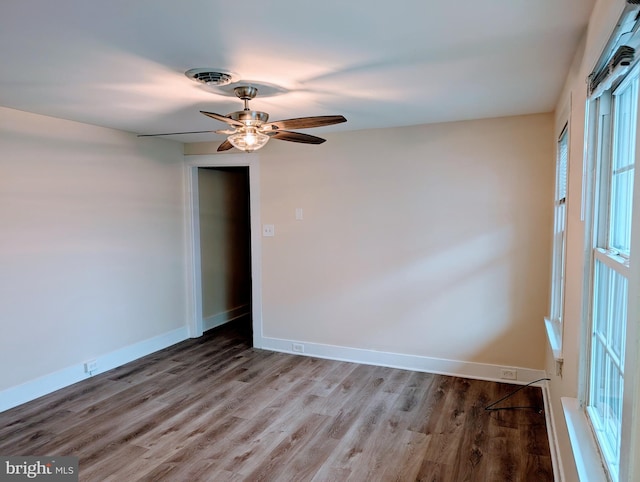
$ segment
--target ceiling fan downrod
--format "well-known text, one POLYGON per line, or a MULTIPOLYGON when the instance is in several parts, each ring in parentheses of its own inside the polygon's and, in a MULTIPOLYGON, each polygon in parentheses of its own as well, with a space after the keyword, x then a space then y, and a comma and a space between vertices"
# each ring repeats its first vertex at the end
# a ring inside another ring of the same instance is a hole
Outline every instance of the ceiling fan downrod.
POLYGON ((257 95, 258 91, 257 87, 249 86, 239 86, 234 88, 235 95, 239 98, 244 101, 244 110, 246 111, 250 110, 249 105, 249 101, 253 99, 257 95))

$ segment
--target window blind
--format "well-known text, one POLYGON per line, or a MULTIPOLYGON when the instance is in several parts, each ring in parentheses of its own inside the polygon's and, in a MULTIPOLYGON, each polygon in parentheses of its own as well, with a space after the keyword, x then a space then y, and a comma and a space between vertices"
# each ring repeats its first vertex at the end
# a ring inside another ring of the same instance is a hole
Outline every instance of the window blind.
POLYGON ((616 80, 622 77, 634 63, 636 50, 640 47, 640 39, 638 33, 640 25, 640 0, 627 0, 627 4, 613 33, 600 59, 587 79, 589 97, 594 98, 612 87, 616 80))

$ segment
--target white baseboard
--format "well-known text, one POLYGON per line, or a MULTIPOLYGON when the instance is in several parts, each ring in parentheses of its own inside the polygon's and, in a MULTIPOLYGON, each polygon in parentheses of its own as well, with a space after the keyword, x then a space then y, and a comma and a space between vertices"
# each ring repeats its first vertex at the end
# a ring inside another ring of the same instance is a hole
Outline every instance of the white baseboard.
MULTIPOLYGON (((496 365, 376 351, 363 349, 264 337, 260 348, 280 352, 403 369, 507 383, 524 384, 545 377, 545 371, 519 367, 507 367, 517 369, 517 380, 500 379, 500 369, 506 367, 496 365), (293 351, 293 344, 301 345, 303 352, 293 351)), ((84 370, 84 362, 72 366, 10 388, 0 391, 0 412, 4 411, 90 377, 84 370)), ((92 374, 96 375, 117 367, 187 339, 188 331, 185 326, 172 331, 134 344, 96 358, 98 368, 92 374)), ((230 315, 241 312, 240 308, 247 310, 248 305, 225 312, 224 322, 231 321, 230 315)), ((224 318, 218 317, 218 321, 224 318)))
MULTIPOLYGON (((526 384, 547 377, 544 370, 461 361, 413 355, 401 354, 354 348, 264 337, 261 348, 286 353, 373 365, 461 377, 466 378, 517 384, 526 384), (517 370, 517 380, 500 379, 500 371, 503 367, 517 370), (302 348, 302 352, 293 350, 294 343, 302 348)), ((539 382, 536 386, 542 386, 539 382)))
POLYGON ((77 364, 10 388, 0 391, 0 412, 4 411, 40 397, 88 378, 94 375, 108 371, 182 341, 188 339, 188 331, 185 326, 117 350, 94 359, 97 363, 97 369, 90 374, 84 372, 84 361, 77 364))
POLYGON ((206 331, 224 324, 242 316, 246 315, 250 313, 250 304, 244 304, 226 311, 208 317, 203 319, 203 331, 206 331))

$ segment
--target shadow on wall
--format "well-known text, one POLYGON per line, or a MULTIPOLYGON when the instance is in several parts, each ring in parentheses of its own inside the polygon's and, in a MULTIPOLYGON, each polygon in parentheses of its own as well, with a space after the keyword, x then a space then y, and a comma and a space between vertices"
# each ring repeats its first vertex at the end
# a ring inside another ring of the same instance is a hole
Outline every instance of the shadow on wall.
MULTIPOLYGON (((406 253, 401 263, 393 250, 373 243, 345 256, 352 258, 351 264, 332 263, 332 270, 308 270, 296 285, 289 286, 286 310, 298 317, 305 324, 309 338, 321 339, 326 335, 326 325, 321 319, 346 321, 340 327, 345 346, 465 361, 511 365, 514 359, 521 359, 520 366, 541 368, 544 343, 542 321, 546 307, 546 285, 539 283, 540 276, 534 273, 532 284, 521 276, 514 258, 526 256, 525 249, 519 249, 514 227, 506 226, 450 245, 445 249, 406 253)), ((539 271, 546 273, 546 266, 538 266, 539 271)))

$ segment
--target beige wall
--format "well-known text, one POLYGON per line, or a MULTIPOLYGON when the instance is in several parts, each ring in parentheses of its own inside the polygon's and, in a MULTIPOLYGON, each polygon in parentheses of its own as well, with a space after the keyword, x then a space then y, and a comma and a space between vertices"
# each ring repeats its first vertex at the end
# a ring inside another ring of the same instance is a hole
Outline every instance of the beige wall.
MULTIPOLYGON (((402 128, 330 134, 327 144, 311 146, 273 141, 255 156, 261 164, 261 222, 276 224, 276 237, 262 238, 263 336, 414 355, 533 368, 543 367, 544 337, 540 320, 546 311, 553 169, 553 116, 535 115, 402 128), (304 209, 304 220, 295 220, 295 208, 304 209)), ((182 153, 180 144, 161 140, 140 140, 129 134, 2 108, 0 175, 0 255, 2 262, 0 321, 8 334, 0 340, 0 365, 18 368, 1 372, 1 390, 185 325, 185 268, 182 153)))
MULTIPOLYGON (((547 305, 554 157, 552 115, 535 115, 412 127, 331 134, 324 145, 312 146, 272 141, 255 156, 261 164, 261 222, 275 224, 276 236, 262 239, 263 317, 264 337, 268 337, 405 354, 542 369, 544 362, 544 337, 542 321, 547 305), (295 208, 303 208, 304 220, 295 220, 295 208)), ((211 152, 217 145, 187 146, 187 153, 211 152)))
POLYGON ((160 140, 139 140, 132 134, 6 109, 0 108, 0 328, 0 390, 16 385, 183 326, 185 322, 185 267, 182 144, 160 140))
POLYGON ((200 168, 198 173, 202 290, 203 318, 208 318, 227 313, 239 307, 248 307, 250 303, 251 285, 248 174, 245 167, 243 172, 233 169, 200 168))

